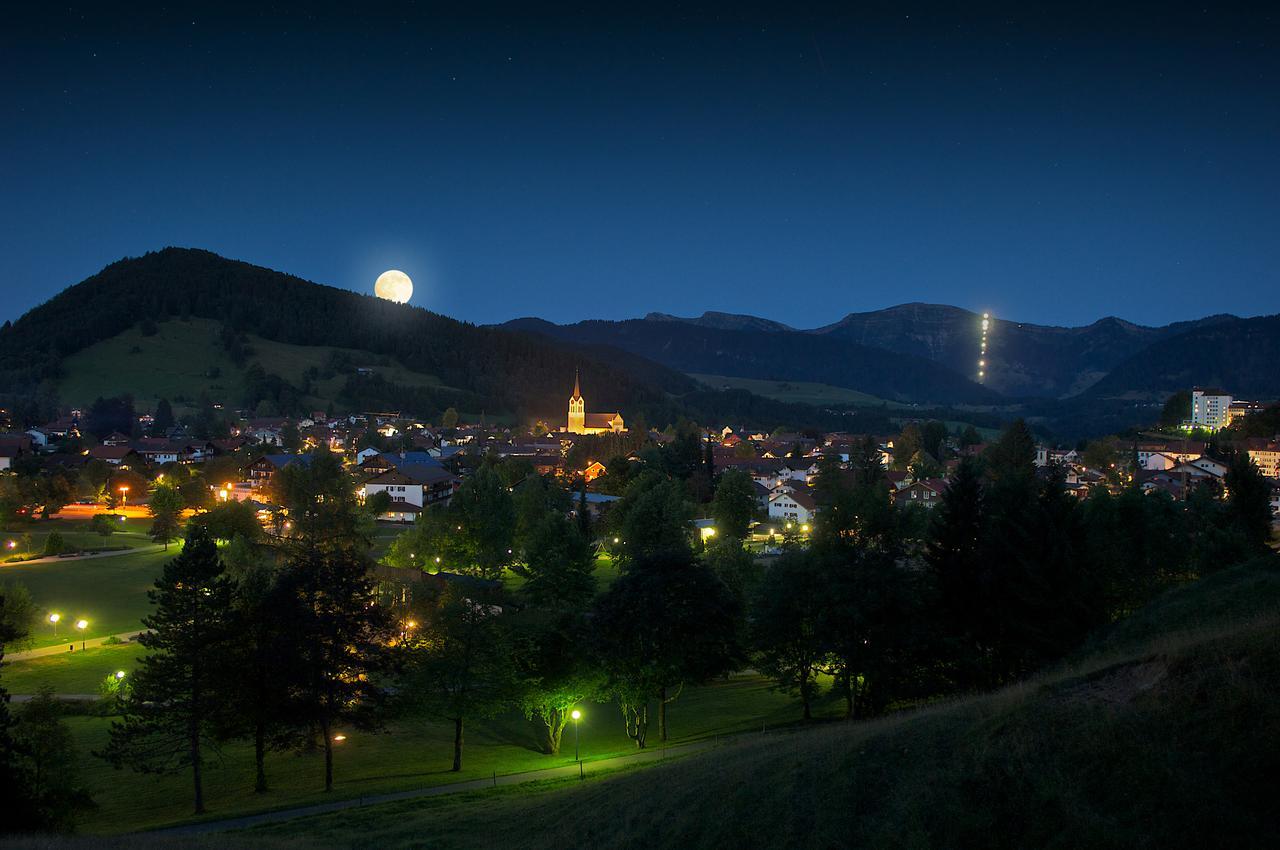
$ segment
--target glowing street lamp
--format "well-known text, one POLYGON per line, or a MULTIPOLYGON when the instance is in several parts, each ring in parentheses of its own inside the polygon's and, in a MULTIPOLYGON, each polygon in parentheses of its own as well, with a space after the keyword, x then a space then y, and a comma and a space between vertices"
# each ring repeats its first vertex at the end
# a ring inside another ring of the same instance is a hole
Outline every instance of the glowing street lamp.
POLYGON ((126 672, 123 670, 118 670, 114 675, 115 681, 120 682, 124 680, 126 676, 126 672))
POLYGON ((579 722, 581 718, 581 712, 577 709, 573 709, 570 715, 574 723, 575 733, 575 761, 580 761, 580 743, 579 722))
POLYGON ((85 651, 85 631, 90 623, 85 619, 81 618, 76 621, 75 628, 81 633, 82 641, 82 651, 85 651))
POLYGON ((121 501, 122 507, 127 506, 127 494, 130 488, 126 485, 122 485, 117 489, 121 494, 121 501))
POLYGON ((57 625, 61 619, 61 615, 58 613, 51 613, 48 618, 48 621, 52 624, 54 637, 56 638, 57 634, 57 625))

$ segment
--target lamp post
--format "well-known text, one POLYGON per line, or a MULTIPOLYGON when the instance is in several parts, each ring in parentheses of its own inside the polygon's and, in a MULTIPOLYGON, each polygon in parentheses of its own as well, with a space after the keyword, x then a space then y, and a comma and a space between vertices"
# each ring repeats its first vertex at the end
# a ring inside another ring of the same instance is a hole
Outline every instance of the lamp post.
POLYGON ((48 618, 48 621, 52 624, 54 637, 57 638, 57 625, 61 619, 61 615, 58 613, 51 613, 48 618))
POLYGON ((129 487, 126 485, 122 485, 117 489, 121 494, 121 503, 122 507, 127 507, 127 492, 129 491, 129 487))
POLYGON ((86 647, 85 640, 85 631, 88 625, 88 620, 81 618, 76 621, 75 625, 76 629, 80 631, 82 639, 82 651, 84 651, 86 647))
POLYGON ((581 717, 581 713, 577 708, 571 711, 571 717, 574 723, 575 731, 575 761, 580 761, 580 743, 579 722, 581 717))

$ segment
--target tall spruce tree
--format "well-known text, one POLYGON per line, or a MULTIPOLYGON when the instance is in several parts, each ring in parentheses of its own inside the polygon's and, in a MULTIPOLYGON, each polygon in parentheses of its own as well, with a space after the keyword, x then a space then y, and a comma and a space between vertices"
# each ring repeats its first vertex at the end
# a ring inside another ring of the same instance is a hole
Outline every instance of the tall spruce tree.
POLYGON ((228 672, 225 663, 232 593, 214 542, 205 529, 195 524, 189 527, 184 551, 166 564, 149 597, 156 610, 142 622, 147 628, 137 640, 148 651, 132 678, 132 697, 124 703, 123 718, 111 726, 110 740, 102 755, 116 767, 128 766, 138 771, 167 773, 190 769, 195 813, 204 813, 203 770, 210 747, 216 746, 215 717, 222 705, 228 672))
POLYGON ((353 548, 338 548, 325 551, 314 549, 297 552, 285 565, 280 575, 281 627, 292 643, 287 651, 294 663, 289 673, 292 695, 290 706, 300 721, 307 723, 321 742, 324 752, 324 787, 327 792, 333 785, 335 733, 346 726, 369 731, 382 725, 386 694, 377 677, 396 668, 396 637, 399 631, 386 607, 378 604, 367 557, 353 548))

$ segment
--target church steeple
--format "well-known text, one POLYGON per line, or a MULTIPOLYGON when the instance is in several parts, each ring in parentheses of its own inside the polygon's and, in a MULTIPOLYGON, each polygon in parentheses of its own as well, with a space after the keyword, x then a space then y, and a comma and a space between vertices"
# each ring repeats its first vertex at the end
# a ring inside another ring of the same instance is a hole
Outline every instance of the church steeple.
POLYGON ((575 370, 575 382, 573 393, 568 402, 567 428, 568 433, 586 434, 585 415, 585 402, 581 395, 579 378, 577 370, 575 370))

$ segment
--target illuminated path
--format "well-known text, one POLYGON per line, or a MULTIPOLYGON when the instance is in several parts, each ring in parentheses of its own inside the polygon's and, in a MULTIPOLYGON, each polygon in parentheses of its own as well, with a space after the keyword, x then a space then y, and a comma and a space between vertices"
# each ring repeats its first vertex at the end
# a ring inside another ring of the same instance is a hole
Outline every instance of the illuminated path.
MULTIPOLYGON (((62 643, 56 645, 14 653, 5 653, 3 663, 7 663, 61 654, 69 654, 73 651, 66 649, 62 643)), ((76 645, 75 652, 83 651, 78 647, 82 645, 86 649, 100 646, 113 638, 123 641, 131 640, 143 632, 139 630, 115 635, 82 640, 78 639, 68 640, 66 646, 76 645)), ((73 698, 70 696, 55 694, 58 698, 73 698)))
POLYGON ((80 555, 65 555, 43 556, 23 561, 11 562, 15 566, 23 566, 47 563, 58 563, 125 555, 163 551, 165 547, 161 544, 121 549, 80 555))
POLYGON ((670 753, 681 756, 715 746, 716 738, 671 747, 647 749, 630 754, 592 761, 549 768, 477 779, 404 791, 357 797, 333 802, 226 819, 209 821, 153 830, 149 834, 164 835, 188 835, 246 829, 263 824, 286 821, 385 803, 521 784, 526 782, 580 776, 652 761, 661 761, 670 753))

